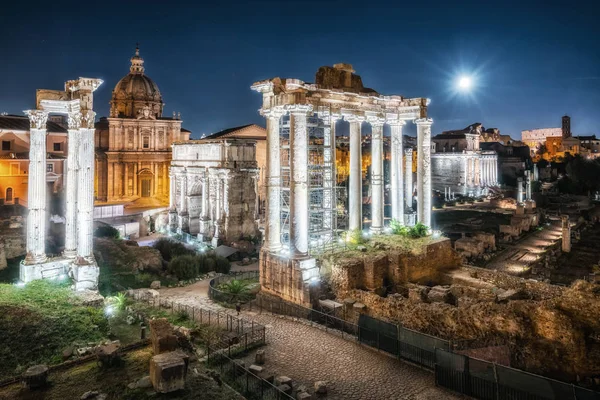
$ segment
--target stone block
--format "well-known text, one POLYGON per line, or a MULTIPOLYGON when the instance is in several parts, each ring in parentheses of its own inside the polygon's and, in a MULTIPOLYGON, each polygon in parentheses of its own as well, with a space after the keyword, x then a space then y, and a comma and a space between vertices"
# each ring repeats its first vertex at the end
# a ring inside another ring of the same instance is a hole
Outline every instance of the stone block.
POLYGON ((366 305, 362 303, 354 303, 353 307, 354 311, 358 312, 362 312, 365 311, 366 307, 366 305))
POLYGON ((96 352, 99 363, 104 367, 108 367, 118 365, 120 362, 119 346, 115 343, 111 343, 103 346, 99 346, 96 352))
POLYGON ((261 367, 257 365, 253 364, 248 369, 249 371, 255 375, 259 375, 263 370, 263 367, 261 367))
POLYGON ((47 383, 47 379, 49 371, 48 367, 42 364, 40 365, 36 365, 29 368, 25 371, 22 376, 22 382, 25 387, 29 389, 36 389, 44 387, 47 383))
POLYGON ((452 295, 450 291, 450 288, 446 288, 441 286, 435 286, 428 292, 427 297, 430 302, 437 302, 450 303, 452 295))
POLYGON ((255 355, 255 363, 259 365, 263 365, 265 362, 265 354, 264 350, 257 350, 256 354, 255 355))
POLYGON ((312 399, 312 395, 307 392, 303 391, 296 393, 296 400, 310 400, 312 399))
POLYGON ((281 384, 283 385, 278 385, 276 388, 280 391, 289 395, 291 395, 292 391, 292 387, 286 384, 281 384))
POLYGON ((526 299, 528 298, 527 293, 521 290, 510 289, 508 290, 499 290, 497 294, 497 298, 499 303, 507 302, 510 300, 521 300, 526 299))
POLYGON ((314 385, 314 389, 316 394, 323 395, 327 394, 327 382, 323 381, 316 381, 314 385))
POLYGON ((287 385, 290 387, 292 387, 292 379, 286 376, 279 376, 275 378, 275 386, 286 385, 287 385))
POLYGON ((80 398, 82 400, 104 400, 107 398, 107 394, 101 393, 97 391, 88 391, 83 394, 80 398))
POLYGON ((150 362, 150 380, 155 390, 160 393, 167 393, 179 390, 184 389, 185 385, 185 379, 187 375, 188 363, 189 358, 186 354, 180 351, 173 351, 153 356, 150 362))
POLYGON ((153 281, 150 286, 150 289, 156 290, 161 288, 161 282, 157 280, 155 281, 153 281))
POLYGON ((178 347, 178 340, 173 329, 170 324, 165 318, 150 320, 150 328, 151 334, 150 336, 153 348, 154 354, 158 355, 159 354, 175 351, 178 347))

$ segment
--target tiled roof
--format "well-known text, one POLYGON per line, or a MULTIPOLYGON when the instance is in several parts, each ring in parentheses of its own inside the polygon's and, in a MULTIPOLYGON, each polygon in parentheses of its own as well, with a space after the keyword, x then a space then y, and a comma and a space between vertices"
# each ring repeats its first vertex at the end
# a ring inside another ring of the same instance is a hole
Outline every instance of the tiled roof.
MULTIPOLYGON (((28 117, 24 116, 10 115, 0 115, 0 129, 10 130, 25 131, 30 131, 30 125, 28 117)), ((49 121, 47 123, 47 131, 54 133, 67 133, 67 129, 56 123, 49 121)))
POLYGON ((229 128, 209 135, 204 138, 205 139, 214 139, 225 136, 231 133, 248 127, 254 125, 252 124, 249 124, 245 125, 229 128))

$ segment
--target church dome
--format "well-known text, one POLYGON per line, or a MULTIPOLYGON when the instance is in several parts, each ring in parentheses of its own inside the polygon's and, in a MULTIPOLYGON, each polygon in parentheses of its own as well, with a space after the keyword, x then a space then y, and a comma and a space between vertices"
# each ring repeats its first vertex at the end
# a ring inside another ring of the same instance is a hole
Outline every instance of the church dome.
POLYGON ((130 73, 121 79, 114 88, 111 101, 111 117, 137 118, 144 108, 149 108, 154 118, 161 117, 164 105, 159 89, 154 81, 144 74, 144 62, 139 53, 139 48, 136 48, 136 53, 131 59, 130 73))

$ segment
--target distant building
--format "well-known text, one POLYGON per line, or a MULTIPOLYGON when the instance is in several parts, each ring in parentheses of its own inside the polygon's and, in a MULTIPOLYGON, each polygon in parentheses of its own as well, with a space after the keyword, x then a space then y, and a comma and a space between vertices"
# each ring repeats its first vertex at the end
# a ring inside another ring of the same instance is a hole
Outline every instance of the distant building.
MULTIPOLYGON (((6 115, 0 115, 0 204, 17 204, 27 205, 30 134, 30 124, 28 116, 6 115)), ((62 190, 64 183, 65 164, 67 153, 67 129, 55 122, 48 120, 47 127, 47 147, 46 180, 50 193, 56 193, 62 190)))
POLYGON ((164 102, 157 86, 145 73, 144 62, 137 49, 131 60, 130 72, 117 83, 113 91, 109 118, 101 118, 96 125, 95 145, 96 149, 95 188, 95 198, 98 203, 126 203, 131 206, 153 207, 167 204, 170 190, 169 179, 169 170, 172 150, 171 143, 189 140, 190 132, 181 127, 182 122, 179 116, 163 117, 164 102))
POLYGON ((581 153, 589 158, 595 158, 600 157, 600 140, 594 135, 590 135, 588 136, 579 136, 573 137, 580 141, 580 145, 581 153))
POLYGON ((530 148, 531 156, 535 156, 543 146, 547 145, 547 138, 555 138, 559 137, 564 138, 570 138, 571 136, 570 117, 566 115, 562 117, 562 127, 558 128, 548 128, 528 130, 522 131, 522 142, 530 148))
POLYGON ((529 146, 521 144, 511 144, 507 145, 497 142, 488 142, 486 143, 481 143, 480 146, 482 151, 492 151, 497 154, 498 160, 499 176, 502 183, 507 185, 516 186, 517 178, 523 176, 526 169, 530 169, 532 165, 529 146))

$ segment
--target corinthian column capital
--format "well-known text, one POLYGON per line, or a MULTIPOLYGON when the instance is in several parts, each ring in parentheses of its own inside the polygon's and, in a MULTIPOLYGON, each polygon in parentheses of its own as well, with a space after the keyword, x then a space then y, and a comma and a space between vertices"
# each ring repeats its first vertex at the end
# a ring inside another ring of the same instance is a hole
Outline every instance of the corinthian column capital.
POLYGON ((260 110, 260 114, 264 117, 268 119, 279 119, 284 113, 284 109, 283 111, 282 107, 277 106, 270 109, 262 109, 260 110))
POLYGON ((81 127, 83 128, 92 129, 94 128, 95 118, 96 113, 92 111, 85 111, 81 113, 81 127))
POLYGON ((28 116, 30 123, 30 129, 45 129, 47 121, 48 116, 49 112, 42 110, 25 110, 24 113, 28 116))
POLYGON ((418 119, 417 119, 413 122, 417 125, 426 126, 430 126, 433 124, 433 120, 430 118, 420 118, 418 119))
POLYGON ((70 112, 67 114, 68 120, 68 129, 79 129, 81 126, 82 114, 78 111, 72 111, 74 112, 70 112))
POLYGON ((367 118, 367 122, 371 124, 374 127, 381 127, 385 124, 386 120, 385 118, 378 116, 368 116, 367 118))
POLYGON ((366 119, 367 118, 363 115, 354 113, 351 113, 347 114, 342 114, 344 118, 346 121, 351 123, 356 122, 361 123, 365 121, 366 119))

